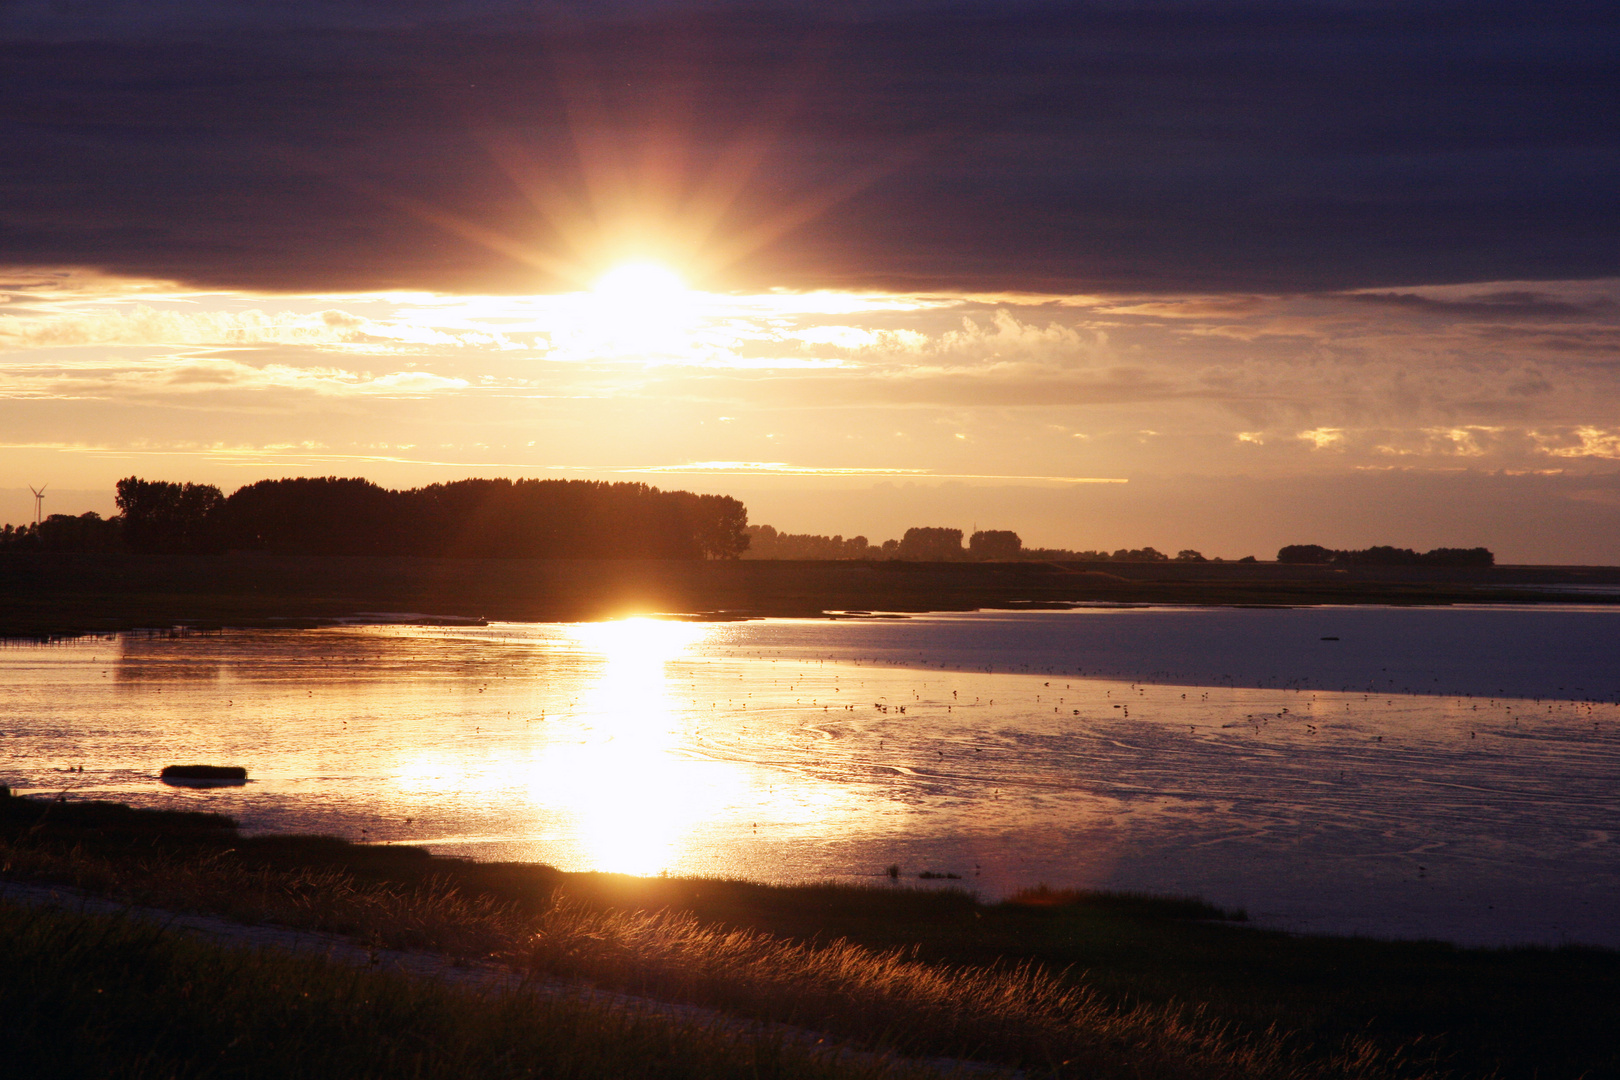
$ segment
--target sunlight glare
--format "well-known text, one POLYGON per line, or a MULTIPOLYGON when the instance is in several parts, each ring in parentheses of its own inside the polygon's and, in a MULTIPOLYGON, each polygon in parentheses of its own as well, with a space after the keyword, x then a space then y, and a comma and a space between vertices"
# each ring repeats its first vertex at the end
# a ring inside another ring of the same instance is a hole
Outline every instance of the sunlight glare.
POLYGON ((599 654, 605 662, 598 680, 583 690, 579 719, 587 726, 582 740, 546 746, 533 760, 531 778, 536 796, 569 814, 582 854, 592 869, 637 874, 652 874, 680 861, 683 845, 693 828, 736 800, 747 784, 735 766, 679 754, 683 719, 667 685, 666 666, 713 632, 708 625, 641 618, 572 626, 570 635, 583 652, 599 654))
POLYGON ((686 285, 675 272, 658 263, 639 261, 621 264, 609 270, 598 279, 594 287, 596 294, 615 298, 628 303, 648 303, 657 304, 687 292, 686 285))
POLYGON ((692 336, 698 313, 698 298, 672 270, 653 262, 622 263, 603 275, 585 297, 580 344, 600 356, 652 361, 688 354, 693 347, 692 336))

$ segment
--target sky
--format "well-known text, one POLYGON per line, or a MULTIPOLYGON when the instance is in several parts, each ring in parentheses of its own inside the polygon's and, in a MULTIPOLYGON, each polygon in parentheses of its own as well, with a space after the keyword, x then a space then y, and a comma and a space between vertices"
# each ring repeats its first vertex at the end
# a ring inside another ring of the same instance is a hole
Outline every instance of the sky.
POLYGON ((1029 545, 1271 556, 1281 544, 1490 546, 1502 561, 1620 564, 1620 9, 1599 3, 1265 2, 779 2, 137 3, 0 1, 0 520, 31 518, 30 485, 48 484, 45 512, 112 511, 112 483, 127 475, 235 486, 272 475, 358 475, 401 487, 474 475, 615 479, 734 494, 779 530, 889 538, 914 525, 1015 529, 1029 545))

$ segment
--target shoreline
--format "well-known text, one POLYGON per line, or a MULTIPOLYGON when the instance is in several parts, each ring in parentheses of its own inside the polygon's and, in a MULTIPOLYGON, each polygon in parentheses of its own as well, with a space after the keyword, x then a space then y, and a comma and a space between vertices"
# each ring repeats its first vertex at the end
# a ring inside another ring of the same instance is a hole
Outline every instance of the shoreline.
POLYGON ((1620 604, 1620 567, 1354 568, 1267 563, 939 563, 885 562, 514 560, 268 555, 174 556, 7 553, 0 556, 0 638, 40 640, 139 630, 189 632, 215 629, 308 628, 398 616, 451 624, 483 621, 578 622, 652 613, 714 621, 754 618, 821 618, 876 612, 911 614, 982 610, 1030 610, 1079 604, 1224 607, 1509 605, 1559 603, 1620 604))

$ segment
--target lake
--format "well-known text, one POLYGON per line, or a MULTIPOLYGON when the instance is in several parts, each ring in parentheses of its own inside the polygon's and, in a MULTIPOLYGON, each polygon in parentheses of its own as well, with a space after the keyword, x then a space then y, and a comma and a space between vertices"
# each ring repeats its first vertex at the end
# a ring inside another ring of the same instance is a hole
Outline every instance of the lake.
POLYGON ((1275 928, 1490 943, 1620 943, 1620 610, 1573 605, 1529 608, 1094 609, 711 623, 654 620, 447 627, 386 625, 182 636, 143 635, 0 647, 0 780, 18 791, 230 812, 252 831, 318 832, 479 858, 542 861, 565 869, 884 883, 891 863, 993 899, 1034 884, 1197 894, 1275 928), (197 791, 159 783, 162 765, 196 762, 246 765, 250 784, 197 791))

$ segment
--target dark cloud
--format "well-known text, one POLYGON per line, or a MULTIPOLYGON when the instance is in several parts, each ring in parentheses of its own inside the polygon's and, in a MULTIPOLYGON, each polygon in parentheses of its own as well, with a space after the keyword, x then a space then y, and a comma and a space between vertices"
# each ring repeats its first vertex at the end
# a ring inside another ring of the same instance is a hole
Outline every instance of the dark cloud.
POLYGON ((1347 294, 1344 298, 1352 302, 1401 308, 1447 316, 1495 319, 1556 319, 1585 318, 1608 310, 1612 305, 1605 300, 1582 304, 1570 302, 1544 294, 1526 291, 1499 291, 1462 299, 1436 298, 1413 293, 1393 292, 1368 292, 1347 294))
POLYGON ((1620 326, 1591 326, 1559 330, 1516 327, 1509 325, 1485 325, 1470 329, 1477 339, 1503 345, 1520 350, 1542 350, 1554 354, 1563 354, 1567 361, 1606 366, 1620 365, 1620 326))
MULTIPOLYGON (((629 2, 604 5, 487 3, 168 4, 0 4, 0 262, 80 265, 254 288, 544 288, 655 231, 674 257, 707 259, 716 283, 1081 291, 1392 290, 1421 283, 1597 277, 1620 272, 1620 9, 1606 2, 1235 2, 748 4, 629 2)), ((1552 314, 1545 300, 1479 300, 1497 314, 1552 314)))

